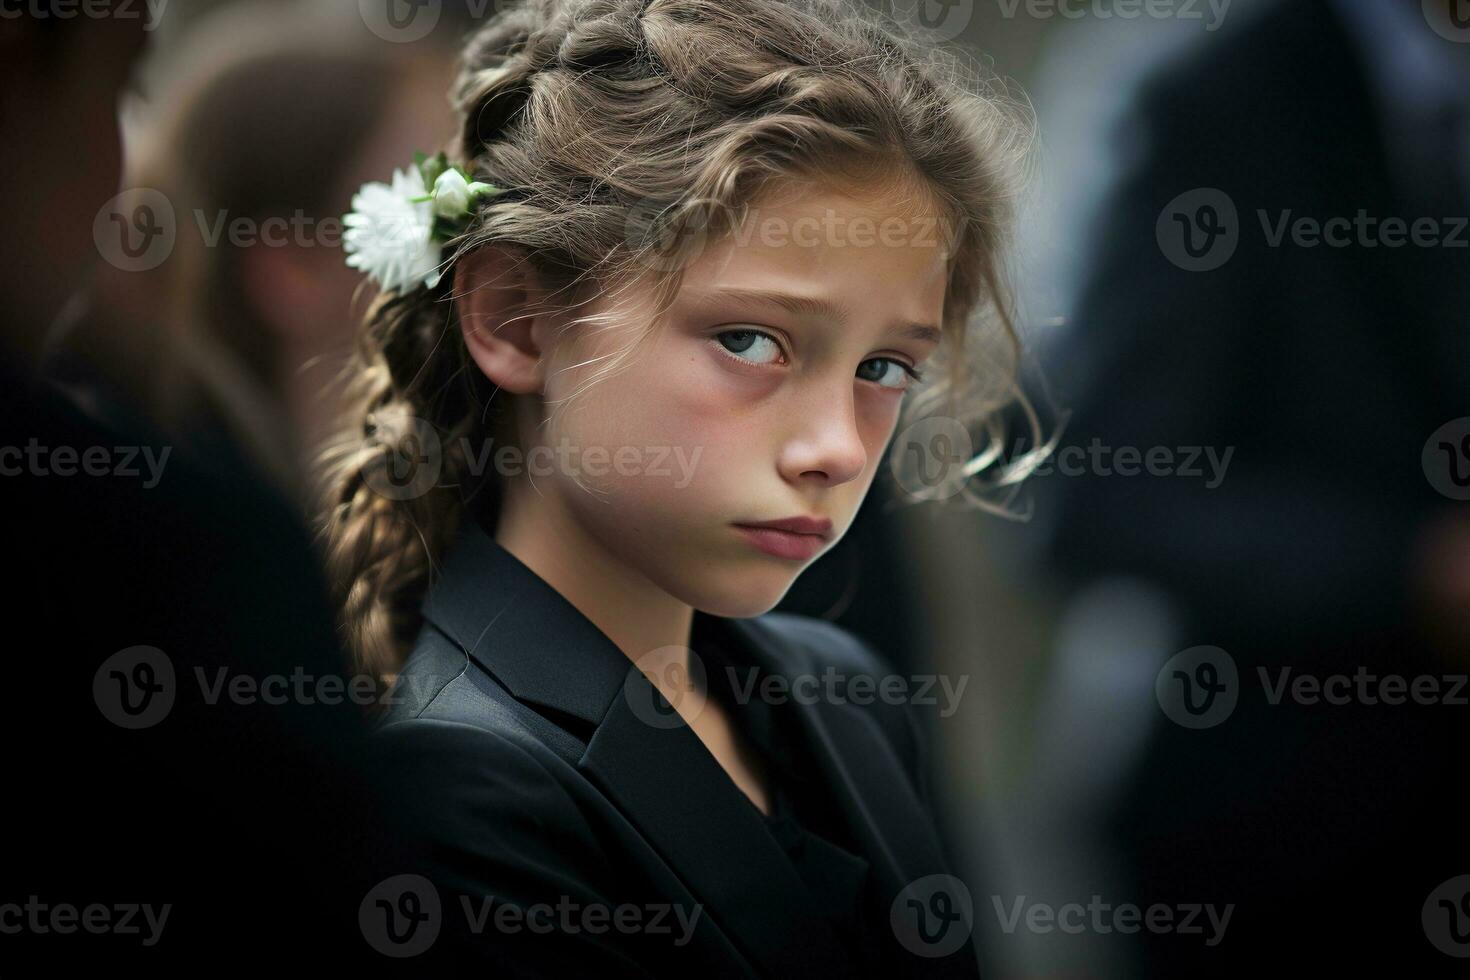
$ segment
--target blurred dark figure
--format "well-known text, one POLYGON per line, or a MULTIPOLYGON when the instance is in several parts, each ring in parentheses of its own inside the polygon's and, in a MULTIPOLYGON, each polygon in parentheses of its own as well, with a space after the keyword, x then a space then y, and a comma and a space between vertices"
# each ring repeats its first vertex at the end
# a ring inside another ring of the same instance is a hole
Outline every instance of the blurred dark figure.
MULTIPOLYGON (((119 183, 118 98, 147 39, 141 4, 88 4, 61 18, 42 5, 6 2, 0 29, 0 339, 0 487, 4 487, 11 579, 8 597, 10 685, 3 721, 7 759, 4 875, 0 875, 0 974, 31 975, 33 963, 118 967, 132 963, 208 973, 325 965, 382 967, 358 928, 358 903, 392 862, 391 837, 377 829, 384 802, 359 766, 363 708, 352 700, 309 541, 292 510, 231 453, 213 455, 208 466, 177 447, 125 402, 87 397, 87 373, 75 371, 65 392, 34 369, 56 314, 85 280, 109 227, 93 223, 119 183)), ((92 364, 90 378, 107 388, 109 364, 92 364)))
POLYGON ((1079 593, 1104 581, 1143 582, 1167 596, 1180 625, 1178 651, 1201 644, 1223 648, 1238 669, 1237 706, 1223 721, 1195 729, 1172 721, 1160 707, 1182 680, 1164 676, 1143 752, 1118 762, 1126 788, 1108 829, 1117 855, 1134 877, 1115 901, 1235 904, 1223 941, 1211 948, 1197 935, 1140 931, 1147 977, 1238 975, 1351 966, 1364 975, 1445 976, 1461 962, 1433 946, 1430 931, 1470 927, 1459 898, 1430 903, 1435 888, 1468 870, 1458 817, 1467 694, 1452 678, 1470 671, 1470 511, 1421 453, 1435 430, 1470 411, 1470 44, 1450 40, 1461 6, 1406 0, 1293 0, 1278 4, 1240 35, 1166 68, 1145 88, 1137 128, 1122 135, 1137 161, 1100 220, 1101 238, 1070 334, 1049 359, 1059 404, 1073 411, 1063 445, 1171 449, 1176 466, 1189 446, 1234 451, 1220 482, 1180 474, 1119 476, 1109 468, 1036 481, 1049 568, 1079 593), (1346 705, 1273 693, 1286 675, 1437 677, 1436 703, 1367 704, 1353 679, 1346 705), (1383 227, 1384 219, 1433 219, 1439 244, 1425 245, 1383 227), (1304 217, 1332 228, 1296 240, 1290 224, 1304 217))

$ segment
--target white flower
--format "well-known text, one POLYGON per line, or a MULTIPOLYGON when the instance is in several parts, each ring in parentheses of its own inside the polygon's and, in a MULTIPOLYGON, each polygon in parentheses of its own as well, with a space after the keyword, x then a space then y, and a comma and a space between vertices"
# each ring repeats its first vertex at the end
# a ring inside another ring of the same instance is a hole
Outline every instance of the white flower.
POLYGON ((441 278, 442 245, 433 239, 434 205, 418 167, 394 172, 392 186, 378 182, 366 184, 353 199, 353 212, 345 217, 344 248, 348 254, 347 263, 375 280, 386 290, 405 292, 421 284, 433 288, 441 278))
POLYGON ((471 201, 471 191, 469 183, 457 169, 452 168, 447 170, 437 178, 433 192, 435 212, 440 216, 449 219, 461 218, 468 211, 471 201))

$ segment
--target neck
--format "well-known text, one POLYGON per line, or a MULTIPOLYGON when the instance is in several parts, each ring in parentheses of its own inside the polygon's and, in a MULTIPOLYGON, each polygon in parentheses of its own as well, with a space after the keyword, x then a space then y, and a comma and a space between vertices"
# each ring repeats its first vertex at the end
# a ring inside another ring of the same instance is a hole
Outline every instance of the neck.
POLYGON ((683 651, 668 651, 668 647, 688 648, 694 608, 674 598, 595 539, 559 504, 557 496, 537 491, 522 477, 507 481, 495 541, 551 585, 619 647, 627 657, 646 671, 684 660, 683 651))

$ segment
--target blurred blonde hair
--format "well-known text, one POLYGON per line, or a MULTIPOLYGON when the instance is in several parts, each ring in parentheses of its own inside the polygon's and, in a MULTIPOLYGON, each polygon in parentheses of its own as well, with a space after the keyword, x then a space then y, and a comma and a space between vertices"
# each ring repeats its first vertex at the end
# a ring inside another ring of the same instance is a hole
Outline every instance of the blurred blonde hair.
POLYGON ((225 225, 244 219, 258 230, 266 220, 299 213, 317 220, 338 218, 349 206, 348 165, 383 123, 394 88, 409 73, 408 61, 386 44, 343 31, 340 22, 292 2, 251 2, 221 9, 191 22, 148 66, 145 101, 129 105, 129 186, 156 192, 171 202, 179 232, 169 259, 154 269, 104 278, 100 298, 71 342, 105 364, 156 421, 183 440, 207 439, 206 449, 228 440, 261 473, 294 499, 306 488, 291 418, 285 408, 279 340, 257 311, 242 273, 244 249, 265 246, 233 243, 225 225))

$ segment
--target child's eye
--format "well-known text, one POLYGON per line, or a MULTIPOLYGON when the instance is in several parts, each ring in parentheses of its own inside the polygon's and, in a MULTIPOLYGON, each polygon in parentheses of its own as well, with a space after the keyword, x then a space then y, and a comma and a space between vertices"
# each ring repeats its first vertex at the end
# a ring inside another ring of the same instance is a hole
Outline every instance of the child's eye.
MULTIPOLYGON (((755 364, 769 364, 778 362, 784 356, 779 343, 771 334, 755 329, 738 329, 720 332, 715 338, 723 352, 745 362, 755 364)), ((910 383, 922 380, 922 373, 897 358, 880 357, 867 360, 860 365, 857 374, 859 378, 896 390, 906 389, 910 383)))
POLYGON ((732 330, 719 333, 716 338, 723 350, 733 356, 751 363, 760 364, 774 363, 782 356, 781 348, 775 339, 768 334, 755 330, 732 330))
POLYGON ((886 387, 901 389, 907 388, 909 383, 921 380, 922 374, 902 361, 891 358, 873 358, 860 364, 857 375, 864 380, 872 381, 886 387))

